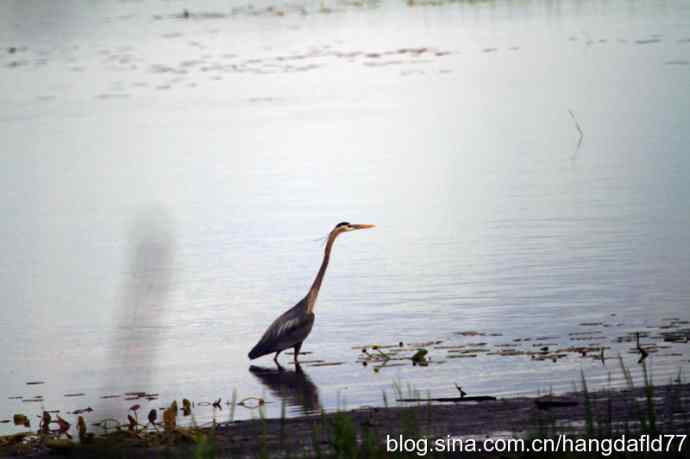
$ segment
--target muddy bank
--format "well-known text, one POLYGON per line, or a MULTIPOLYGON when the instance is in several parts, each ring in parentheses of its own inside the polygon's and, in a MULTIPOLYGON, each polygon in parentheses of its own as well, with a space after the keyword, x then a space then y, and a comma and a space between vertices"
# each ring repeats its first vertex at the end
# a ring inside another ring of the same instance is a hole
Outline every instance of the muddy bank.
MULTIPOLYGON (((418 403, 407 406, 353 410, 346 413, 358 430, 360 442, 365 432, 372 432, 378 441, 385 441, 386 435, 400 435, 442 437, 447 435, 474 438, 505 436, 548 435, 554 433, 584 433, 586 426, 586 396, 590 401, 594 434, 613 435, 619 432, 640 430, 640 422, 648 422, 653 415, 656 430, 665 433, 687 433, 690 428, 689 406, 690 383, 655 387, 653 397, 647 398, 643 388, 591 393, 574 393, 556 397, 523 397, 480 402, 418 403), (653 407, 648 406, 648 400, 652 400, 653 407)), ((219 453, 251 457, 257 445, 257 439, 263 436, 265 449, 278 458, 286 448, 313 451, 315 436, 323 450, 331 450, 333 429, 338 429, 337 413, 324 416, 313 416, 282 420, 278 419, 248 421, 221 426, 216 433, 219 453)))
MULTIPOLYGON (((388 435, 405 435, 412 438, 453 436, 474 438, 516 436, 546 436, 560 433, 583 434, 589 429, 592 434, 606 437, 628 432, 654 431, 665 433, 687 433, 690 429, 689 406, 690 384, 673 384, 647 389, 643 388, 603 391, 592 393, 579 392, 556 397, 521 397, 478 402, 408 403, 395 407, 359 409, 338 413, 278 419, 259 419, 220 424, 213 428, 200 428, 175 436, 175 443, 165 440, 155 447, 147 447, 133 435, 125 433, 107 442, 80 448, 74 447, 68 453, 73 457, 219 457, 299 457, 333 453, 339 442, 348 437, 357 439, 357 447, 368 445, 382 445, 388 435)), ((36 457, 47 457, 51 452, 45 448, 36 448, 29 455, 36 457)), ((16 456, 16 450, 8 447, 3 452, 5 456, 16 456)))

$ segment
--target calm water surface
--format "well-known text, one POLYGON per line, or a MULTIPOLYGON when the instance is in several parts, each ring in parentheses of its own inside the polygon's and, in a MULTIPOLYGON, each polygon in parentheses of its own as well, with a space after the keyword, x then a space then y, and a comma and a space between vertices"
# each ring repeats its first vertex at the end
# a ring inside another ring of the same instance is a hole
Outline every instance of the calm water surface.
MULTIPOLYGON (((688 327, 690 295, 690 155, 690 5, 681 1, 505 1, 409 6, 402 2, 280 4, 162 1, 18 1, 0 3, 0 131, 3 141, 0 175, 0 265, 1 421, 17 412, 94 407, 90 420, 125 415, 124 392, 160 393, 159 401, 142 401, 145 411, 184 397, 197 401, 264 396, 269 415, 278 415, 284 398, 291 414, 380 403, 395 380, 436 396, 454 395, 454 381, 472 395, 509 395, 570 390, 583 371, 594 386, 620 382, 617 354, 639 375, 631 343, 617 341, 635 331, 648 331, 642 342, 660 347, 648 360, 657 382, 688 370, 688 344, 662 342, 659 331, 688 327), (273 318, 303 297, 319 267, 325 234, 341 220, 377 224, 377 229, 340 236, 318 301, 316 325, 304 348, 306 362, 320 360, 337 366, 304 365, 304 373, 276 372, 268 357, 251 370, 246 354, 273 318), (573 352, 557 362, 490 355, 456 359, 446 350, 430 346, 430 367, 360 365, 360 346, 402 342, 413 348, 426 341, 499 349, 504 343, 524 351, 586 344, 610 346, 605 364, 573 352), (10 398, 41 396, 42 403, 10 398), (584 134, 580 147, 576 120, 584 134)), ((208 406, 195 413, 202 423, 215 415, 208 406)), ((238 406, 236 418, 258 415, 238 406)), ((215 417, 227 419, 227 407, 215 417)))

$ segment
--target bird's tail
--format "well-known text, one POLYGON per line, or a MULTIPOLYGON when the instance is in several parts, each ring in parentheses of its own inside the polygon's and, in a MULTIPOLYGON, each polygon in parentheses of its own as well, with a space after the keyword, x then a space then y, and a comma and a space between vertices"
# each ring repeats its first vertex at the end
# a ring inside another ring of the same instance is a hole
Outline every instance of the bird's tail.
POLYGON ((267 354, 269 352, 265 352, 265 351, 261 346, 257 344, 248 354, 248 358, 252 360, 267 354))

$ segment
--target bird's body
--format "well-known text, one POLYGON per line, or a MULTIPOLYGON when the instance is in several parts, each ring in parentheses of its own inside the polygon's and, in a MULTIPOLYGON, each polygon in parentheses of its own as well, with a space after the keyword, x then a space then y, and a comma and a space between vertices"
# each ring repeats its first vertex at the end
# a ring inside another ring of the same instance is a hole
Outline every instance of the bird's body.
POLYGON ((254 359, 274 352, 279 354, 283 350, 295 347, 296 356, 302 343, 310 333, 314 323, 315 313, 307 311, 307 296, 304 299, 278 317, 268 328, 260 340, 254 347, 249 354, 249 358, 254 359))
POLYGON ((294 361, 298 363, 298 356, 303 342, 311 332, 315 318, 314 309, 319 290, 328 265, 333 244, 337 236, 344 232, 360 229, 370 228, 375 225, 358 225, 342 222, 337 225, 329 234, 322 263, 318 273, 308 293, 301 301, 278 317, 269 327, 248 355, 251 360, 268 354, 275 353, 274 359, 277 363, 278 356, 284 349, 294 348, 294 361))

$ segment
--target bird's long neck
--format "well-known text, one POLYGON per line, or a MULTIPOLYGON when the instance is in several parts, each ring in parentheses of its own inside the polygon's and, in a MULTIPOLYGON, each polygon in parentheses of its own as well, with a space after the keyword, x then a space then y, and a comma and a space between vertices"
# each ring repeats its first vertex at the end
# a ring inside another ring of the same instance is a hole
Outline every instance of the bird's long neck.
POLYGON ((307 298, 307 308, 308 312, 312 313, 314 309, 316 300, 328 265, 333 244, 338 233, 332 232, 328 238, 324 252, 324 257, 317 275, 309 291, 307 298))

